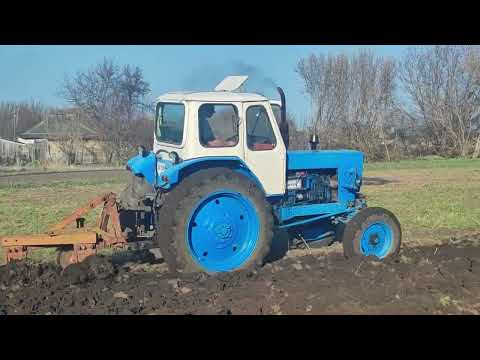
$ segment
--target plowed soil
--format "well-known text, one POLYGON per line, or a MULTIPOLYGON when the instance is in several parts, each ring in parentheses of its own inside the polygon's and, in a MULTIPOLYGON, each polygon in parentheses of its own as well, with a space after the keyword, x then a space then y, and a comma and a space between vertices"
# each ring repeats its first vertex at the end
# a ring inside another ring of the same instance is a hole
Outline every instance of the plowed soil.
POLYGON ((404 247, 397 258, 384 261, 369 259, 345 259, 339 250, 301 256, 289 256, 266 265, 260 269, 212 276, 204 274, 169 274, 164 263, 155 263, 154 257, 142 256, 127 262, 110 257, 91 257, 85 262, 68 268, 63 272, 52 264, 14 263, 0 268, 0 314, 234 314, 480 314, 480 247, 471 245, 480 240, 480 234, 475 242, 467 241, 450 242, 434 247, 404 247))

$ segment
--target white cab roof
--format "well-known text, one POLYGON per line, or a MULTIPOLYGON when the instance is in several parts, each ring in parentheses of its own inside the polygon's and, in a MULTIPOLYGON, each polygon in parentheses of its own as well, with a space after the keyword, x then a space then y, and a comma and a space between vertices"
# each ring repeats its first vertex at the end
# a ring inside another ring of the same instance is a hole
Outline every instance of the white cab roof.
POLYGON ((170 92, 163 95, 157 98, 157 101, 162 102, 175 102, 190 101, 213 102, 243 102, 264 101, 268 101, 268 99, 261 95, 253 93, 242 93, 223 91, 201 92, 195 92, 170 92))

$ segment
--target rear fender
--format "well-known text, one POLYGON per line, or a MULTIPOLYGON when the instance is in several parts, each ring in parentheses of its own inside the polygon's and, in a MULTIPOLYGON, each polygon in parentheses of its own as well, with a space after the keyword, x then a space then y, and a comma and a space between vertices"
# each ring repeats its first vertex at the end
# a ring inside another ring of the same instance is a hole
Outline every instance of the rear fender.
POLYGON ((186 177, 199 170, 214 167, 225 167, 233 170, 246 176, 256 183, 257 186, 265 193, 263 186, 257 177, 239 157, 232 156, 226 157, 203 157, 186 160, 174 165, 169 160, 158 160, 152 152, 145 156, 138 155, 127 161, 127 169, 131 171, 134 175, 144 177, 149 184, 155 187, 168 191, 186 177))

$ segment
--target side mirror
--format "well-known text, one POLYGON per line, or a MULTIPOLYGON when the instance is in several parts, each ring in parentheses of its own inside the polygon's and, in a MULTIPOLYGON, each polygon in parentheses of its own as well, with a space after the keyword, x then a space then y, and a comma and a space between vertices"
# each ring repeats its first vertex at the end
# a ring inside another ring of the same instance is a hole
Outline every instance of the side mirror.
POLYGON ((317 134, 312 134, 310 137, 309 143, 310 143, 311 150, 316 150, 319 143, 318 136, 317 134))

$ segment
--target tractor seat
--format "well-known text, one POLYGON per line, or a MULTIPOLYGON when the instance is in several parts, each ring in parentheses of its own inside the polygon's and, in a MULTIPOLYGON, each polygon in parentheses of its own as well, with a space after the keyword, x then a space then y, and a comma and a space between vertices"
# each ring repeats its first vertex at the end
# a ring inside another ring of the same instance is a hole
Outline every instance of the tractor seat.
POLYGON ((258 143, 254 143, 253 146, 253 150, 256 151, 266 150, 270 150, 274 149, 275 145, 273 144, 258 143))

